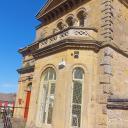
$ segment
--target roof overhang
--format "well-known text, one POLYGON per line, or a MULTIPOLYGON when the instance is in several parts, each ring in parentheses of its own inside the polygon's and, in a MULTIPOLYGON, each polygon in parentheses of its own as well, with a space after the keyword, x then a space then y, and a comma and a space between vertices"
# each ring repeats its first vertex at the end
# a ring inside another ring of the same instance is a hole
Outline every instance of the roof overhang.
POLYGON ((30 67, 26 67, 18 69, 17 72, 20 74, 29 73, 34 71, 35 66, 28 66, 30 67))
POLYGON ((54 0, 48 0, 45 5, 41 8, 39 12, 37 13, 36 18, 39 19, 44 16, 48 13, 50 12, 61 5, 67 1, 69 0, 62 0, 62 2, 56 4, 55 6, 48 10, 47 9, 49 6, 54 0), (46 10, 47 10, 47 11, 46 12, 46 10))
POLYGON ((128 0, 118 0, 127 7, 128 7, 128 0))
POLYGON ((34 58, 39 58, 47 56, 53 54, 57 53, 61 51, 63 51, 69 49, 79 49, 83 50, 81 49, 86 50, 84 49, 92 50, 96 52, 98 52, 100 48, 101 47, 100 42, 99 42, 95 40, 83 40, 69 39, 66 39, 62 40, 54 44, 47 46, 43 48, 39 49, 33 53, 34 58))

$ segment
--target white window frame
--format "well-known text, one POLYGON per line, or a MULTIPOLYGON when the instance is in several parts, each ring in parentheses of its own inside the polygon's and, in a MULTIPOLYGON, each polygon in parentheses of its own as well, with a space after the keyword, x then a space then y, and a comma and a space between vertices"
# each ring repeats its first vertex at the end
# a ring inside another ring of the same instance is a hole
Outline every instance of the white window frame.
MULTIPOLYGON (((55 100, 55 93, 54 94, 50 94, 52 84, 55 84, 55 80, 50 80, 46 85, 46 82, 43 83, 44 86, 44 83, 47 87, 48 85, 48 93, 46 98, 48 98, 46 100, 45 107, 43 111, 43 123, 48 124, 49 124, 48 121, 48 111, 50 103, 50 98, 53 97, 54 97, 53 99, 55 100), (46 113, 45 117, 46 115, 45 120, 44 122, 44 112, 46 112, 46 113)), ((54 105, 53 104, 53 106, 54 106, 54 105)))
MULTIPOLYGON (((44 81, 45 75, 45 71, 43 75, 44 77, 42 81, 41 79, 41 86, 43 86, 43 91, 42 89, 43 93, 43 99, 41 96, 42 100, 42 101, 40 105, 41 110, 40 115, 40 122, 41 120, 42 124, 51 125, 52 124, 52 120, 51 123, 48 123, 48 112, 50 111, 48 111, 50 103, 51 103, 50 100, 50 98, 53 99, 53 107, 54 109, 55 97, 55 92, 54 90, 54 94, 50 94, 52 84, 54 84, 55 85, 55 89, 56 91, 56 77, 54 76, 55 77, 54 80, 49 80, 51 79, 45 80, 44 81), (44 89, 45 86, 48 87, 48 92, 47 90, 46 95, 44 89), (45 119, 44 117, 44 113, 46 112, 45 119)), ((50 72, 49 70, 48 73, 48 77, 49 79, 50 72)), ((55 74, 56 76, 56 73, 54 69, 53 69, 55 74)), ((46 71, 50 69, 49 67, 46 71)), ((52 112, 53 114, 53 111, 52 112)))

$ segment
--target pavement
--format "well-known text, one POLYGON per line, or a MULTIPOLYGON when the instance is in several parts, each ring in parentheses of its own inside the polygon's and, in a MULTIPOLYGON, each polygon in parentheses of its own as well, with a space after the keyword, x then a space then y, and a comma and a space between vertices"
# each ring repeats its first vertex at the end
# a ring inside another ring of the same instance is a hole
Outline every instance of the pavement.
POLYGON ((0 119, 0 128, 4 128, 3 121, 4 120, 0 119))

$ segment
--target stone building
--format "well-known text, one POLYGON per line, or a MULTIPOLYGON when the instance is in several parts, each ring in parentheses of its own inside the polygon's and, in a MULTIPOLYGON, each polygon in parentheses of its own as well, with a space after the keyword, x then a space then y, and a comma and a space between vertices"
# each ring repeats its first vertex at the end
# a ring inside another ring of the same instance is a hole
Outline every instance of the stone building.
POLYGON ((128 0, 48 0, 44 7, 39 11, 36 17, 41 23, 36 29, 36 37, 34 42, 18 51, 23 55, 23 66, 17 71, 20 75, 19 82, 19 89, 17 95, 16 106, 20 108, 15 109, 15 118, 25 119, 27 128, 33 127, 46 128, 128 128, 128 0))

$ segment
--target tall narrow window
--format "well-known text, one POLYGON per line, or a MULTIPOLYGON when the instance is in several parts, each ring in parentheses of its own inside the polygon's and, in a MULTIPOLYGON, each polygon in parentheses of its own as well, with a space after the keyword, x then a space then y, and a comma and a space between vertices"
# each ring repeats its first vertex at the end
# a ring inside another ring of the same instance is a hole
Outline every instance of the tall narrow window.
POLYGON ((54 70, 55 69, 49 68, 43 73, 43 82, 40 84, 43 84, 43 99, 42 106, 43 114, 42 112, 43 116, 43 123, 50 124, 52 123, 52 119, 53 109, 54 104, 55 88, 56 74, 54 70))
POLYGON ((77 16, 79 20, 79 26, 84 27, 85 26, 85 22, 86 14, 84 11, 80 11, 77 15, 77 16))
POLYGON ((81 125, 81 114, 82 98, 82 92, 84 81, 84 72, 82 68, 77 67, 77 68, 74 69, 73 74, 73 87, 72 102, 72 126, 75 127, 79 128, 81 125))

